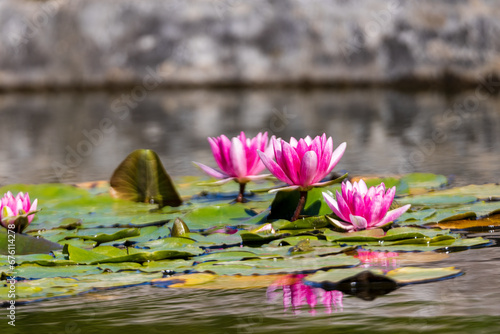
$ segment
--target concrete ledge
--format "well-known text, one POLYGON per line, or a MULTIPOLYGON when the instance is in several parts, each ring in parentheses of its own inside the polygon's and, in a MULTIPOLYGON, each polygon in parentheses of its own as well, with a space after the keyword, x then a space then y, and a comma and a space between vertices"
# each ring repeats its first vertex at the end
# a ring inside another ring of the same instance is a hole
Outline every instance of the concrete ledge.
POLYGON ((398 85, 402 83, 429 84, 477 84, 479 79, 500 74, 500 7, 495 1, 477 0, 448 1, 314 0, 191 0, 187 2, 179 0, 56 0, 48 1, 2 0, 0 7, 0 89, 36 89, 78 87, 106 87, 140 85, 188 86, 319 85, 398 85))

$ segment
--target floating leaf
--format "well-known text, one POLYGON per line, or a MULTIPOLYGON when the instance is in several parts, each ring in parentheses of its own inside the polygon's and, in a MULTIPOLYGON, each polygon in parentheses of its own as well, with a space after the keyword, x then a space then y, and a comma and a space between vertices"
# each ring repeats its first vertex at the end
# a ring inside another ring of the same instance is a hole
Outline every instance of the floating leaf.
POLYGON ((234 275, 236 274, 243 275, 283 273, 288 272, 313 272, 322 269, 338 267, 351 267, 359 264, 361 262, 357 259, 343 254, 321 257, 304 257, 276 258, 261 259, 241 261, 228 261, 206 262, 196 265, 193 269, 200 272, 207 270, 222 275, 234 275))
POLYGON ((422 283, 444 279, 454 277, 463 273, 459 270, 453 267, 439 268, 430 268, 408 267, 402 267, 390 271, 386 273, 386 276, 393 279, 401 285, 413 284, 422 283))
POLYGON ((71 265, 59 266, 52 268, 48 269, 46 266, 42 266, 37 264, 25 264, 20 266, 16 267, 17 277, 29 279, 34 279, 54 277, 74 277, 84 275, 88 275, 99 274, 104 271, 96 266, 76 265, 71 265))
POLYGON ((325 216, 315 216, 313 217, 301 218, 296 220, 292 222, 288 220, 281 219, 274 222, 272 224, 275 230, 279 231, 280 230, 303 229, 317 229, 325 227, 330 226, 330 224, 325 216))
MULTIPOLYGON (((390 271, 385 274, 380 270, 369 270, 374 276, 384 276, 393 280, 400 285, 415 284, 433 281, 455 277, 463 272, 453 267, 437 268, 402 267, 390 271)), ((338 284, 342 281, 366 271, 364 268, 354 268, 352 269, 335 269, 323 272, 316 273, 305 278, 306 283, 316 287, 325 287, 330 290, 338 289, 338 284)))
POLYGON ((156 152, 145 149, 141 149, 133 152, 120 164, 114 172, 110 181, 111 191, 116 197, 132 201, 158 204, 162 207, 167 205, 176 207, 183 203, 170 177, 167 173, 156 152))
POLYGON ((157 280, 152 280, 154 285, 165 286, 177 288, 193 288, 194 284, 196 289, 216 289, 220 290, 231 289, 245 289, 266 288, 278 279, 285 275, 238 276, 218 276, 213 274, 203 273, 195 273, 181 276, 173 276, 168 278, 157 280), (199 276, 197 275, 210 275, 208 276, 199 276), (190 279, 192 275, 194 279, 190 279), (162 281, 166 283, 162 285, 162 281))
POLYGON ((443 175, 439 175, 428 173, 413 173, 403 176, 400 180, 400 182, 406 183, 414 194, 416 189, 422 188, 425 189, 430 189, 439 188, 447 184, 447 178, 443 175))
POLYGON ((195 209, 185 214, 182 219, 190 229, 205 229, 214 226, 219 226, 236 225, 256 215, 256 213, 246 208, 238 203, 239 204, 230 204, 211 206, 204 207, 195 209))
POLYGON ((57 250, 62 248, 62 246, 56 243, 46 240, 43 238, 39 238, 28 235, 22 234, 17 233, 13 234, 8 233, 6 229, 0 227, 0 255, 9 255, 9 245, 15 246, 15 255, 32 254, 46 254, 53 250, 57 250))
POLYGON ((206 273, 194 273, 196 274, 183 275, 165 278, 156 279, 152 280, 152 284, 157 286, 177 288, 178 287, 186 287, 203 284, 213 281, 217 278, 217 275, 206 273))
POLYGON ((141 235, 139 229, 135 228, 129 228, 131 229, 126 229, 118 231, 112 234, 98 234, 93 236, 79 235, 71 235, 66 237, 65 239, 80 238, 80 239, 96 241, 98 245, 99 244, 118 240, 133 237, 141 235))

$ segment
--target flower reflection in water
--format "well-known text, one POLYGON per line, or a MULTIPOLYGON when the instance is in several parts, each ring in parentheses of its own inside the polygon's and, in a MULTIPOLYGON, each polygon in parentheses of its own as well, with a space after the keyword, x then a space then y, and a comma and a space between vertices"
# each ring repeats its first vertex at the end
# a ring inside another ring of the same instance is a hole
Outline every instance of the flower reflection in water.
POLYGON ((385 270, 391 270, 399 267, 399 264, 396 258, 400 255, 396 252, 372 251, 359 249, 355 252, 358 254, 353 256, 357 258, 363 263, 364 268, 376 267, 385 270))
POLYGON ((326 313, 342 311, 343 307, 342 301, 343 295, 341 291, 327 291, 320 288, 314 288, 303 284, 302 279, 308 275, 302 274, 292 274, 281 277, 268 287, 267 292, 268 301, 274 301, 281 297, 277 290, 282 287, 283 295, 283 305, 286 312, 290 307, 295 314, 304 305, 309 305, 311 315, 316 313, 315 307, 320 301, 326 309, 326 313))

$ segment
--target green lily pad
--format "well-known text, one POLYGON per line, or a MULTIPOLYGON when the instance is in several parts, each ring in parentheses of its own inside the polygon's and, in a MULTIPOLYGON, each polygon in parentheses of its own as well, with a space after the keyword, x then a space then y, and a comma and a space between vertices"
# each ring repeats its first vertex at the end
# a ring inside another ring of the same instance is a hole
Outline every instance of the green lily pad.
POLYGON ((205 229, 214 226, 224 226, 231 225, 229 226, 237 225, 246 220, 256 215, 256 213, 248 209, 244 206, 237 203, 235 204, 229 204, 203 207, 192 210, 185 214, 182 219, 188 227, 190 229, 205 229))
POLYGON ((74 277, 84 275, 88 275, 99 274, 104 271, 96 266, 82 265, 71 265, 59 266, 52 268, 51 267, 49 271, 46 266, 42 266, 37 264, 26 264, 16 267, 17 277, 29 279, 34 279, 54 277, 74 277))
POLYGON ((111 176, 110 185, 113 193, 116 197, 132 201, 158 204, 162 207, 167 205, 175 207, 181 205, 182 201, 170 177, 167 173, 156 152, 145 149, 133 151, 118 167, 111 176))
POLYGON ((28 235, 15 233, 15 234, 8 233, 6 229, 0 227, 0 255, 9 255, 9 249, 16 249, 14 254, 18 255, 31 254, 46 254, 53 250, 57 250, 62 248, 62 246, 56 243, 47 240, 42 238, 39 238, 28 235), (16 248, 9 248, 9 244, 12 247, 16 248))
POLYGON ((316 271, 322 269, 340 267, 350 267, 358 265, 360 262, 358 259, 342 254, 332 256, 309 258, 294 257, 292 258, 274 258, 240 261, 226 261, 206 262, 196 265, 193 269, 199 272, 206 271, 210 271, 220 275, 249 275, 258 274, 263 275, 276 273, 309 272, 316 271))
POLYGON ((394 280, 401 285, 424 283, 433 281, 440 280, 456 276, 462 274, 462 271, 457 269, 453 267, 439 268, 430 268, 408 267, 402 267, 390 271, 386 273, 386 276, 394 280))
POLYGON ((313 216, 315 217, 300 218, 292 222, 288 220, 281 219, 276 221, 272 223, 273 227, 276 231, 281 230, 305 229, 317 229, 326 227, 331 226, 327 219, 323 216, 313 216))
POLYGON ((443 175, 439 175, 428 173, 412 173, 404 176, 400 179, 400 181, 408 184, 409 188, 421 188, 428 189, 439 188, 447 184, 447 178, 443 175))
POLYGON ((317 287, 327 287, 328 290, 335 289, 335 286, 344 280, 357 275, 365 271, 368 271, 377 276, 384 276, 393 280, 399 285, 415 284, 440 280, 455 277, 463 272, 453 267, 439 268, 429 268, 405 267, 403 268, 398 268, 385 273, 383 271, 363 268, 341 269, 334 269, 313 274, 308 276, 304 279, 305 283, 317 287))
POLYGON ((71 235, 66 237, 66 239, 78 238, 86 240, 90 240, 95 241, 99 244, 114 241, 121 239, 134 237, 140 235, 139 229, 135 228, 127 229, 118 231, 112 234, 98 234, 93 236, 79 235, 71 235))

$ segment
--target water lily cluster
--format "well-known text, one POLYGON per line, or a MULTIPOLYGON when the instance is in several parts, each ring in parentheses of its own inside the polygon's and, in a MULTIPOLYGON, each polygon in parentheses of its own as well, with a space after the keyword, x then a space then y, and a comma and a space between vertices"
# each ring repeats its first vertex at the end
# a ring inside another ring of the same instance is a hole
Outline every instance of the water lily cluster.
POLYGON ((2 226, 9 229, 20 233, 31 223, 34 218, 34 214, 36 213, 38 202, 36 198, 32 203, 28 193, 24 194, 21 192, 15 196, 9 191, 4 195, 0 201, 0 222, 2 226))
MULTIPOLYGON (((251 181, 267 177, 259 174, 266 167, 274 177, 287 184, 270 192, 298 190, 300 194, 298 205, 291 219, 292 221, 297 220, 305 204, 308 191, 315 187, 322 187, 330 185, 338 180, 326 179, 341 159, 346 149, 345 141, 334 149, 333 139, 325 134, 313 138, 309 136, 297 139, 292 137, 289 142, 273 136, 270 140, 267 132, 258 134, 253 138, 248 138, 243 132, 238 136, 230 139, 224 135, 213 138, 208 138, 215 160, 220 169, 215 169, 200 163, 196 163, 204 172, 213 177, 222 180, 215 182, 219 184, 233 180, 241 186, 236 202, 244 201, 245 185, 251 181)), ((335 200, 328 192, 323 193, 324 199, 327 204, 333 211, 334 217, 328 217, 333 224, 346 231, 356 231, 380 227, 389 224, 409 209, 410 205, 406 205, 389 211, 394 199, 396 188, 386 189, 384 184, 368 188, 364 181, 360 181, 353 184, 347 181, 341 185, 341 193, 337 191, 335 200)))

